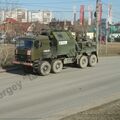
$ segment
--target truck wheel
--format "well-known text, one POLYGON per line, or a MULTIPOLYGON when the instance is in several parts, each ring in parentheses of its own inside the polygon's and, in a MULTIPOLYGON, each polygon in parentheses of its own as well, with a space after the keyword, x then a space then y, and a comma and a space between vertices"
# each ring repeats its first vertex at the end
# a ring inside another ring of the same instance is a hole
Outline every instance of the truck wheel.
POLYGON ((54 73, 58 73, 62 71, 63 65, 62 61, 60 60, 54 60, 52 63, 52 72, 54 73))
POLYGON ((33 62, 33 71, 34 73, 38 73, 39 65, 39 60, 37 60, 33 62))
POLYGON ((42 61, 39 66, 39 68, 38 73, 44 76, 45 76, 49 74, 51 70, 51 66, 49 62, 46 61, 42 61))
POLYGON ((96 65, 97 61, 97 56, 94 54, 92 54, 89 58, 89 66, 92 67, 96 65))
POLYGON ((86 68, 88 64, 88 57, 84 55, 80 58, 79 63, 79 67, 82 68, 86 68))

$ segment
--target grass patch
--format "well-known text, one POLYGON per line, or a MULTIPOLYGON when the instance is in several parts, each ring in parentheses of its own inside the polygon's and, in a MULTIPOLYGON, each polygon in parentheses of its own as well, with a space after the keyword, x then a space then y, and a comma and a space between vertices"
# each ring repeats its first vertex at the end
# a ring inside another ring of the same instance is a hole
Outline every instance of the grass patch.
POLYGON ((113 42, 115 43, 108 43, 107 46, 107 54, 106 51, 106 45, 100 45, 99 48, 99 55, 102 56, 115 56, 120 55, 120 42, 116 43, 118 42, 113 42))

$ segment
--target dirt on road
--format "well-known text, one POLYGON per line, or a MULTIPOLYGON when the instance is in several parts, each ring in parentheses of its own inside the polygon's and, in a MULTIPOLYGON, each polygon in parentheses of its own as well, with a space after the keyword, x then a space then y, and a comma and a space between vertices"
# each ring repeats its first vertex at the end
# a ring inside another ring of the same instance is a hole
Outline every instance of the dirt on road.
POLYGON ((120 120, 120 99, 115 101, 114 101, 110 103, 102 105, 103 106, 96 107, 86 111, 75 114, 62 119, 60 120, 120 120))

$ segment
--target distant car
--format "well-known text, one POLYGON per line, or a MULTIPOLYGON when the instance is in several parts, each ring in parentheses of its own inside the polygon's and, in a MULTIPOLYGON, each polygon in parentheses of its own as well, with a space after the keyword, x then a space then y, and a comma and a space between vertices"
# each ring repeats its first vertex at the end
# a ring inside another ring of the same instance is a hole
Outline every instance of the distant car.
POLYGON ((4 34, 0 33, 0 43, 3 43, 1 44, 5 43, 6 35, 7 34, 4 34))
POLYGON ((10 40, 10 43, 15 44, 16 40, 16 38, 14 38, 10 40))
POLYGON ((10 41, 10 43, 15 44, 17 40, 19 37, 20 36, 15 36, 17 37, 13 37, 10 41))
POLYGON ((4 43, 4 39, 2 38, 0 38, 0 44, 3 44, 4 43))

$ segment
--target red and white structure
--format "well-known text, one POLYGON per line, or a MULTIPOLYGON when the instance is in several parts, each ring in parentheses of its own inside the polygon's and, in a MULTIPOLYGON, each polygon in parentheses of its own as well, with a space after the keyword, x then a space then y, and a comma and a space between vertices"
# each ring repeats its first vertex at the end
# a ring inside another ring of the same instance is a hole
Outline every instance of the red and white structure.
POLYGON ((108 20, 109 24, 112 24, 112 5, 110 3, 108 6, 108 20))
POLYGON ((92 24, 93 16, 92 7, 90 6, 88 6, 88 25, 91 25, 92 24))
POLYGON ((98 5, 98 11, 99 9, 98 14, 98 20, 99 26, 101 24, 102 16, 102 5, 101 1, 98 5))
POLYGON ((84 23, 84 5, 81 5, 80 8, 80 25, 83 25, 84 23))

